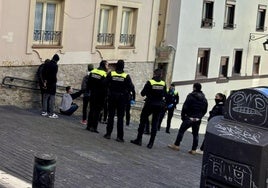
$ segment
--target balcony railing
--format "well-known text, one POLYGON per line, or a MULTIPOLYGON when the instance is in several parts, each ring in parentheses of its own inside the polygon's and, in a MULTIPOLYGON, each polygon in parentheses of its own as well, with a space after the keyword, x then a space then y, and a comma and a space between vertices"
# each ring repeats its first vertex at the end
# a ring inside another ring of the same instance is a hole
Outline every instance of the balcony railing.
POLYGON ((204 27, 213 27, 214 26, 213 19, 211 18, 203 18, 202 21, 201 26, 204 27))
POLYGON ((108 46, 112 46, 114 43, 114 34, 112 33, 99 33, 97 36, 97 43, 98 41, 99 45, 108 46))
POLYGON ((61 45, 62 32, 60 31, 52 31, 38 30, 34 30, 34 37, 33 35, 34 42, 35 44, 44 45, 61 45))
POLYGON ((134 46, 135 42, 135 35, 133 34, 120 34, 120 44, 124 46, 134 46))
POLYGON ((256 31, 266 31, 267 29, 267 27, 263 26, 257 26, 256 29, 256 31))
POLYGON ((224 23, 224 28, 227 29, 232 29, 236 28, 236 24, 230 23, 224 23))

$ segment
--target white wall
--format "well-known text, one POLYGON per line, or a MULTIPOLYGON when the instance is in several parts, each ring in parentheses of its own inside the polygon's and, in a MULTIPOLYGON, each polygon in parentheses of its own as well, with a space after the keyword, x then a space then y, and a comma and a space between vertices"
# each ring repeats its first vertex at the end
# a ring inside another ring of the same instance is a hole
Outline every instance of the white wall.
MULTIPOLYGON (((219 74, 220 60, 222 56, 229 56, 228 78, 232 76, 232 72, 234 53, 235 49, 243 49, 241 76, 248 76, 252 75, 253 57, 255 55, 261 55, 261 67, 260 74, 268 74, 268 52, 264 51, 262 45, 266 38, 255 41, 249 41, 250 33, 255 33, 258 5, 259 4, 268 5, 268 1, 262 0, 247 1, 241 0, 236 0, 235 19, 236 28, 231 30, 223 29, 225 8, 225 1, 214 1, 214 19, 215 25, 212 29, 205 28, 201 28, 202 11, 203 5, 203 0, 183 0, 179 1, 171 1, 174 3, 180 4, 180 16, 176 19, 173 17, 169 16, 169 23, 171 24, 178 25, 178 39, 177 41, 175 61, 172 80, 173 82, 188 81, 195 80, 198 48, 211 48, 210 57, 208 78, 217 78, 219 74)), ((222 92, 229 95, 230 90, 256 86, 267 83, 267 79, 254 80, 245 80, 231 81, 224 83, 219 83, 213 82, 203 83, 203 89, 209 99, 213 99, 217 92, 222 92)), ((192 83, 191 85, 176 86, 180 94, 181 98, 180 102, 184 101, 186 96, 192 89, 192 83)), ((173 31, 167 31, 167 33, 171 33, 176 30, 171 26, 166 29, 173 29, 173 31)), ((174 36, 167 36, 167 41, 171 41, 174 36)), ((266 22, 265 26, 268 26, 268 18, 266 15, 266 22)), ((169 11, 169 15, 174 14, 169 11)))

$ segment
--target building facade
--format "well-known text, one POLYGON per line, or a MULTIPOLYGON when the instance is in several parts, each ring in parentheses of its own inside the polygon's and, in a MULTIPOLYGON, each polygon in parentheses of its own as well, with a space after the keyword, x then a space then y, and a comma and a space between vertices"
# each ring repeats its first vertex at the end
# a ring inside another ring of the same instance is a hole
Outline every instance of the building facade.
MULTIPOLYGON (((47 59, 50 59, 56 53, 60 56, 58 77, 58 81, 57 85, 62 86, 70 85, 75 88, 79 89, 83 77, 86 73, 87 64, 93 63, 96 68, 100 61, 104 59, 108 61, 111 65, 119 59, 125 60, 125 71, 130 74, 136 87, 137 93, 142 89, 144 82, 152 76, 154 66, 155 54, 155 49, 159 4, 159 0, 74 0, 0 0, 0 79, 4 81, 6 77, 19 78, 14 80, 9 81, 21 86, 27 85, 29 83, 15 83, 15 81, 23 82, 23 80, 34 81, 36 72, 38 66, 47 59)), ((8 87, 2 82, 0 90, 0 103, 16 105, 23 107, 31 107, 39 105, 40 99, 38 91, 28 90, 22 87, 8 87)))
POLYGON ((197 82, 202 83, 204 92, 212 105, 214 104, 214 97, 217 92, 222 92, 229 95, 232 90, 251 87, 262 86, 266 86, 268 82, 268 51, 264 51, 263 44, 266 40, 268 35, 267 28, 268 24, 267 17, 267 13, 268 0, 262 0, 247 1, 239 0, 224 0, 220 1, 212 0, 168 0, 167 2, 164 37, 161 39, 165 46, 172 46, 176 51, 174 62, 169 64, 172 69, 172 74, 170 82, 174 82, 180 94, 180 102, 184 101, 188 93, 192 91, 192 83, 197 82))

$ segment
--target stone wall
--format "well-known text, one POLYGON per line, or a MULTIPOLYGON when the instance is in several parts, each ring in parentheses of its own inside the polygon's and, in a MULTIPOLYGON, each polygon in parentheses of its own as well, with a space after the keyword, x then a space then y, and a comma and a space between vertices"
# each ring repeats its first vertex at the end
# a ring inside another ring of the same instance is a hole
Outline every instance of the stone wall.
MULTIPOLYGON (((32 81, 36 80, 36 71, 39 66, 25 66, 17 67, 8 66, 6 67, 0 67, 0 77, 2 81, 0 88, 0 105, 14 105, 23 108, 39 108, 41 112, 41 96, 39 90, 28 89, 20 87, 9 87, 3 84, 3 79, 7 76, 14 77, 18 78, 32 81)), ((131 63, 125 63, 125 72, 129 73, 135 86, 136 94, 136 100, 142 102, 143 98, 140 96, 140 92, 144 85, 146 81, 152 77, 153 67, 154 66, 153 62, 148 62, 138 63, 135 62, 131 63)), ((84 75, 86 75, 87 65, 85 64, 81 65, 65 65, 59 64, 58 79, 57 85, 65 87, 69 85, 76 89, 80 89, 82 80, 84 75)), ((37 89, 39 84, 15 79, 14 81, 5 82, 14 85, 29 87, 37 89)), ((139 121, 140 108, 138 107, 132 109, 132 115, 133 121, 139 121)), ((82 112, 82 98, 75 99, 75 101, 80 107, 76 113, 79 116, 82 112)), ((60 103, 61 99, 61 95, 57 95, 56 100, 56 112, 58 112, 58 107, 60 103)), ((57 89, 57 92, 63 93, 65 91, 62 89, 57 89)), ((98 68, 98 63, 93 66, 98 68)))

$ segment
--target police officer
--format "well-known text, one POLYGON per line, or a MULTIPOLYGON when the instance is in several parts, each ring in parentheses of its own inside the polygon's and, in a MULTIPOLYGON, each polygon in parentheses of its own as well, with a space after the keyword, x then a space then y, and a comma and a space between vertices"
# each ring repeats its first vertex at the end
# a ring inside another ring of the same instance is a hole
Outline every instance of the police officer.
POLYGON ((89 75, 87 89, 91 91, 90 100, 90 108, 88 116, 87 128, 86 129, 92 132, 99 133, 97 129, 99 116, 104 104, 104 100, 106 96, 107 93, 106 80, 105 80, 107 75, 108 63, 106 60, 102 60, 98 68, 91 71, 89 75))
POLYGON ((170 133, 170 129, 172 117, 173 117, 174 111, 176 109, 176 105, 177 105, 179 101, 179 97, 178 93, 175 89, 175 85, 172 83, 170 86, 169 90, 167 92, 166 101, 166 105, 164 109, 162 111, 160 117, 159 123, 158 130, 160 130, 161 124, 162 121, 165 115, 166 111, 168 111, 167 124, 166 129, 166 133, 170 133))
POLYGON ((124 72, 124 61, 122 60, 118 60, 116 64, 116 70, 109 73, 108 73, 107 77, 108 95, 108 121, 106 129, 106 134, 103 136, 107 139, 110 139, 113 128, 115 112, 117 112, 117 137, 116 141, 120 142, 124 142, 124 138, 123 140, 124 135, 123 126, 126 103, 128 102, 128 95, 131 90, 133 90, 133 84, 131 79, 129 75, 124 72))
POLYGON ((145 103, 140 116, 140 123, 139 125, 137 138, 135 140, 131 140, 131 143, 141 146, 142 142, 142 137, 147 120, 148 122, 148 118, 152 113, 152 122, 151 135, 147 148, 151 149, 153 146, 157 130, 158 123, 159 117, 163 104, 163 100, 166 95, 166 86, 165 82, 161 80, 162 73, 162 69, 157 69, 154 71, 154 75, 151 80, 147 81, 142 91, 141 90, 141 95, 146 97, 145 103))

